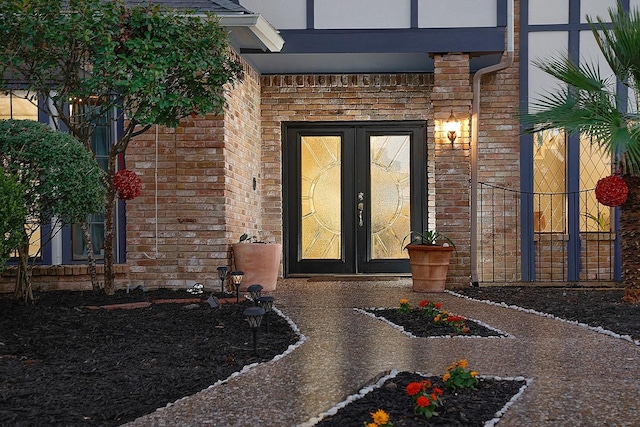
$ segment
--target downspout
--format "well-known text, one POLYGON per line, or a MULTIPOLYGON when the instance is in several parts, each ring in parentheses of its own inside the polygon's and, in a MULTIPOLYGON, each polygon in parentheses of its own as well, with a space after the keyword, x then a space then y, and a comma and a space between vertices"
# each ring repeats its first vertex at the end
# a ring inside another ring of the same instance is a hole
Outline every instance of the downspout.
POLYGON ((471 278, 472 286, 479 286, 478 271, 478 256, 477 252, 478 240, 478 222, 477 218, 478 210, 478 145, 479 125, 480 103, 480 86, 481 78, 485 75, 503 70, 511 66, 514 61, 514 0, 508 0, 507 5, 507 24, 506 47, 506 57, 499 63, 480 69, 474 74, 473 81, 472 117, 471 140, 470 154, 471 172, 471 225, 470 248, 471 278))

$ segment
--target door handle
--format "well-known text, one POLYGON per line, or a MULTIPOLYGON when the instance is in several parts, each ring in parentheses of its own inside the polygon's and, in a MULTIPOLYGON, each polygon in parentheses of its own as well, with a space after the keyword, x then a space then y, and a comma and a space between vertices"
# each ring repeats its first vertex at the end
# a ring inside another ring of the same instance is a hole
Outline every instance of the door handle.
POLYGON ((363 216, 364 204, 363 202, 359 202, 357 205, 358 209, 359 221, 359 226, 362 227, 363 225, 363 216))

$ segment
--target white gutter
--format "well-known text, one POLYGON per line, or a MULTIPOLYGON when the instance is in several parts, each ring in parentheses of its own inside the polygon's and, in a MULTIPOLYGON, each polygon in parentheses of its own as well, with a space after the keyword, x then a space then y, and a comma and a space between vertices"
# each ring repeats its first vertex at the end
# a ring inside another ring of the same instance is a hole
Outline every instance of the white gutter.
POLYGON ((507 19, 506 58, 499 63, 480 69, 474 74, 473 81, 472 118, 470 159, 471 165, 471 225, 470 248, 471 280, 471 286, 479 286, 478 271, 478 228, 477 220, 478 208, 478 146, 480 103, 480 86, 481 78, 485 75, 506 69, 513 64, 514 56, 514 0, 509 0, 507 4, 507 19))
POLYGON ((232 30, 234 26, 244 28, 251 32, 255 37, 263 46, 267 50, 271 52, 279 52, 284 45, 284 41, 277 30, 265 19, 259 14, 239 14, 235 15, 227 14, 219 14, 217 17, 221 26, 232 30))

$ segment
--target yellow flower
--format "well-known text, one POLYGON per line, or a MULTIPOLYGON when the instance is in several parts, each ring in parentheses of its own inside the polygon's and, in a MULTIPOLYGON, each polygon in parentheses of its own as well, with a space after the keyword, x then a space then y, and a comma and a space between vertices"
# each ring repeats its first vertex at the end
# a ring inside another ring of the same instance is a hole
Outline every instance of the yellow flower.
POLYGON ((408 300, 406 299, 401 299, 400 302, 401 305, 407 304, 408 302, 408 300))
POLYGON ((366 427, 379 427, 379 425, 375 423, 371 422, 373 423, 368 423, 367 422, 366 427))
POLYGON ((458 367, 459 365, 462 369, 466 369, 468 365, 468 363, 466 359, 463 359, 457 362, 458 367))
POLYGON ((444 382, 448 381, 450 379, 450 375, 448 371, 447 373, 444 374, 443 379, 444 382))
POLYGON ((471 371, 470 374, 471 377, 476 377, 478 374, 479 373, 475 371, 471 371))
POLYGON ((375 412, 370 414, 372 417, 375 424, 376 425, 382 425, 387 424, 389 420, 389 415, 383 410, 379 409, 375 412))

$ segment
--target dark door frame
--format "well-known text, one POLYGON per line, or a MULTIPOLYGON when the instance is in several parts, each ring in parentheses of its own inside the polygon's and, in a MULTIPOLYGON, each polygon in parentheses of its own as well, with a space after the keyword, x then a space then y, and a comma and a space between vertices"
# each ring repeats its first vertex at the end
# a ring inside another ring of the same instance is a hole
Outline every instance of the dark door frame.
MULTIPOLYGON (((369 135, 398 134, 410 133, 412 138, 410 171, 411 175, 411 230, 423 230, 426 225, 427 190, 426 121, 358 121, 354 122, 282 122, 282 150, 283 216, 284 276, 320 274, 353 274, 359 270, 365 274, 388 273, 409 273, 408 261, 396 264, 375 260, 365 260, 362 253, 356 254, 356 243, 370 245, 370 228, 360 233, 343 233, 341 242, 343 255, 341 260, 301 260, 300 233, 301 227, 300 220, 301 208, 296 197, 301 194, 300 172, 300 141, 302 136, 339 135, 347 142, 353 141, 354 147, 342 146, 342 158, 343 166, 341 172, 342 184, 346 191, 343 195, 342 212, 343 230, 356 230, 356 203, 344 202, 344 199, 354 196, 364 187, 369 188, 369 182, 362 182, 363 171, 355 171, 343 165, 358 165, 355 146, 357 138, 365 138, 369 135)), ((372 208, 367 205, 367 213, 372 208)))

